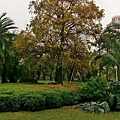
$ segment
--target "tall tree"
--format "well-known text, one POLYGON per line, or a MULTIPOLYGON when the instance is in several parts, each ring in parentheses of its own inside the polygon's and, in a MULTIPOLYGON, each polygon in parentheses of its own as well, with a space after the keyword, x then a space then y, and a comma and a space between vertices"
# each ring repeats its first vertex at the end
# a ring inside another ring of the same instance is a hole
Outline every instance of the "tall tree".
POLYGON ((11 30, 16 28, 15 26, 14 28, 14 23, 10 18, 6 17, 6 13, 3 13, 0 17, 0 59, 2 66, 2 83, 6 83, 7 81, 7 76, 6 78, 7 70, 7 64, 9 60, 10 56, 10 51, 12 43, 13 37, 16 35, 12 33, 8 30, 11 30))
POLYGON ((119 24, 115 24, 113 23, 109 25, 108 25, 101 35, 97 42, 99 46, 98 54, 95 59, 101 59, 102 63, 101 62, 101 67, 106 67, 106 78, 108 81, 109 71, 111 71, 111 68, 114 69, 112 68, 116 69, 116 73, 118 73, 117 76, 118 80, 120 80, 119 71, 120 73, 119 67, 120 69, 120 61, 119 63, 120 55, 120 26, 119 24), (109 67, 110 69, 110 70, 108 69, 109 67))
POLYGON ((63 63, 64 53, 70 49, 69 44, 73 43, 77 40, 79 40, 79 43, 83 43, 83 39, 84 40, 86 35, 91 35, 95 36, 95 35, 100 33, 101 29, 101 25, 99 22, 103 16, 103 10, 99 10, 99 9, 94 2, 95 1, 83 0, 53 0, 38 0, 34 1, 32 0, 30 3, 30 8, 29 6, 30 12, 34 14, 34 16, 30 23, 30 27, 36 38, 42 41, 44 41, 44 47, 46 48, 46 52, 51 51, 51 52, 55 51, 54 57, 56 60, 56 80, 59 84, 63 84, 62 79, 62 69, 63 63))

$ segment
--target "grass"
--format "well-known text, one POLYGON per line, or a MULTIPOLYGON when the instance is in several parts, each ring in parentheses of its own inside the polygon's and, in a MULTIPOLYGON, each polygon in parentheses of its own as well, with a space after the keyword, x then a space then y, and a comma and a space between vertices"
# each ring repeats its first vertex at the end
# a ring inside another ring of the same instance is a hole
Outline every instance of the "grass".
MULTIPOLYGON (((0 113, 0 120, 120 120, 120 113, 118 112, 112 112, 105 114, 93 114, 87 113, 83 111, 76 109, 72 108, 72 106, 66 106, 61 108, 55 109, 44 110, 36 112, 22 112, 24 111, 16 112, 4 112, 0 113)), ((19 92, 32 91, 30 90, 34 91, 42 89, 46 90, 47 89, 55 89, 53 88, 62 89, 72 89, 76 87, 80 87, 81 85, 81 83, 74 82, 70 83, 66 82, 65 81, 64 86, 58 85, 50 85, 44 84, 46 85, 36 84, 24 84, 20 83, 14 84, 0 84, 0 93, 3 92, 7 92, 11 91, 15 92, 19 92)))
POLYGON ((120 120, 120 116, 119 112, 113 112, 105 114, 92 114, 81 111, 73 108, 69 106, 65 107, 64 107, 56 109, 45 110, 37 112, 12 112, 0 113, 0 120, 120 120))
POLYGON ((17 83, 10 83, 0 84, 0 93, 9 92, 15 92, 13 93, 18 92, 25 92, 28 91, 26 92, 31 91, 38 91, 42 89, 44 90, 55 89, 73 89, 77 87, 80 87, 80 83, 71 83, 65 82, 63 86, 61 85, 47 85, 47 81, 45 81, 45 85, 39 84, 34 84, 20 83, 15 84, 17 83))

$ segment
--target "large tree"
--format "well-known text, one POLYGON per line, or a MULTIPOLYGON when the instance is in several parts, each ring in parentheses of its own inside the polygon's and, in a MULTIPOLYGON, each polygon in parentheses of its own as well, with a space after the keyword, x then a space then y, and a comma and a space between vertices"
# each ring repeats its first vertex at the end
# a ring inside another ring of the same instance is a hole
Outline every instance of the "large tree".
MULTIPOLYGON (((59 84, 63 84, 62 79, 62 70, 64 54, 65 52, 70 50, 69 44, 73 44, 78 42, 78 44, 77 45, 85 43, 86 37, 87 36, 95 36, 101 32, 101 25, 99 21, 100 21, 103 16, 103 10, 99 10, 99 7, 93 2, 95 1, 83 0, 38 0, 34 1, 32 0, 30 3, 30 8, 29 6, 30 12, 34 14, 32 20, 31 18, 30 27, 31 29, 37 39, 43 41, 46 52, 47 53, 48 51, 54 53, 54 57, 56 60, 56 80, 59 84)), ((80 52, 84 54, 84 51, 80 52)))
POLYGON ((10 29, 11 30, 16 28, 14 25, 14 23, 10 18, 6 17, 6 13, 3 13, 0 17, 0 59, 2 67, 2 83, 6 83, 7 81, 7 65, 10 61, 8 60, 10 60, 10 56, 11 52, 10 52, 11 50, 12 42, 14 39, 15 34, 11 33, 10 29))

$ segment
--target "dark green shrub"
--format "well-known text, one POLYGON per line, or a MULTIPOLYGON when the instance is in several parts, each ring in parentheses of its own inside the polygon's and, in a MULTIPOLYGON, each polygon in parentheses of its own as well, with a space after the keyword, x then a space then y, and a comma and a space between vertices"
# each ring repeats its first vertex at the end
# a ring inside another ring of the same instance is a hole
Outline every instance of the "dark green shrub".
POLYGON ((0 109, 1 113, 3 111, 18 111, 20 106, 19 101, 17 96, 10 95, 6 95, 2 94, 4 95, 0 95, 0 109))
POLYGON ((20 105, 19 96, 17 95, 11 95, 8 100, 7 106, 9 107, 10 111, 19 111, 20 109, 20 105))
POLYGON ((70 92, 69 90, 63 90, 65 91, 60 91, 61 96, 62 100, 62 106, 67 105, 71 105, 73 102, 73 97, 70 92))
POLYGON ((61 98, 60 93, 59 93, 55 91, 48 91, 50 92, 47 91, 43 93, 42 94, 45 99, 46 108, 56 108, 61 107, 62 103, 62 99, 61 98))
POLYGON ((59 91, 61 95, 62 101, 62 106, 67 105, 71 105, 79 103, 80 99, 80 97, 78 93, 78 90, 61 90, 63 91, 59 91))
POLYGON ((92 101, 90 100, 95 101, 100 100, 104 100, 108 99, 109 94, 108 93, 108 85, 106 80, 100 77, 98 77, 94 78, 91 82, 88 82, 82 86, 81 91, 81 96, 83 100, 88 101, 92 101))
POLYGON ((6 94, 6 92, 2 92, 0 96, 0 112, 7 111, 35 111, 42 110, 46 108, 48 109, 51 108, 56 108, 60 107, 64 105, 71 105, 76 104, 81 100, 80 95, 80 91, 79 89, 73 90, 65 90, 61 89, 63 90, 55 90, 47 91, 49 90, 30 91, 26 93, 20 93, 6 94))
POLYGON ((20 97, 20 102, 21 100, 20 104, 21 110, 34 111, 42 110, 45 109, 45 98, 43 98, 41 94, 37 94, 33 93, 34 94, 26 94, 25 96, 25 94, 20 97))
POLYGON ((71 90, 71 93, 73 100, 72 104, 77 104, 81 102, 81 90, 79 89, 75 89, 77 90, 71 90))
POLYGON ((9 102, 10 96, 8 95, 0 95, 0 112, 7 111, 9 111, 9 107, 7 106, 8 100, 9 102))
POLYGON ((118 81, 112 81, 110 84, 110 93, 115 94, 120 94, 120 88, 119 90, 120 86, 120 82, 118 81))

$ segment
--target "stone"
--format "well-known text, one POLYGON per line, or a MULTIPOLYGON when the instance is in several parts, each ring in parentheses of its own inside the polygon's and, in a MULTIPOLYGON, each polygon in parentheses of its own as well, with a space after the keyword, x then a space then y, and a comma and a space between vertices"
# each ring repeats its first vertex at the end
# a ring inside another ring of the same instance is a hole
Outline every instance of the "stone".
POLYGON ((110 109, 108 103, 105 101, 101 103, 100 102, 96 102, 90 101, 92 102, 81 103, 83 104, 76 105, 73 107, 87 112, 94 113, 102 114, 107 113, 111 110, 110 109))
POLYGON ((104 109, 100 108, 98 108, 98 113, 100 114, 104 114, 105 113, 104 109))
POLYGON ((99 104, 100 108, 103 108, 105 113, 111 112, 110 111, 109 104, 105 101, 99 104))

